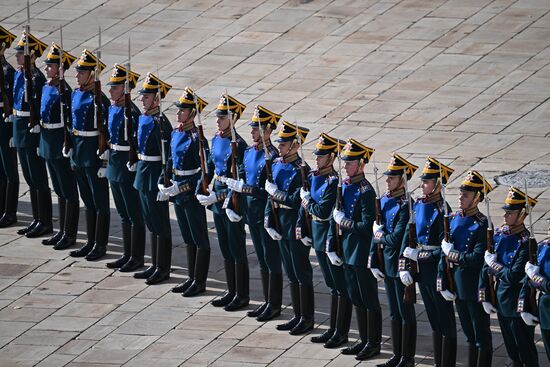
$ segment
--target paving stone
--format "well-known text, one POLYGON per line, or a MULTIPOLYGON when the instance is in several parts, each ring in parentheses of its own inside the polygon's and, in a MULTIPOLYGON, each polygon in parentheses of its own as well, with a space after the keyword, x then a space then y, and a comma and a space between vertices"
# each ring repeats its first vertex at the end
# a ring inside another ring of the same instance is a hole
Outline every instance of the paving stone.
POLYGON ((52 316, 48 318, 37 324, 34 328, 40 330, 76 331, 82 331, 86 329, 95 323, 99 319, 95 318, 81 317, 57 316, 52 316))

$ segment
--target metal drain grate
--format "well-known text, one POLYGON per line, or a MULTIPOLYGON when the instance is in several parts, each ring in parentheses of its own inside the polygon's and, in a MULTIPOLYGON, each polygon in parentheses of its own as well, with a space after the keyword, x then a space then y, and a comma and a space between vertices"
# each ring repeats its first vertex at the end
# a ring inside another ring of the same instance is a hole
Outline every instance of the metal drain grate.
POLYGON ((495 181, 500 185, 515 186, 522 189, 524 185, 526 179, 528 188, 539 188, 550 187, 550 170, 540 170, 538 171, 518 171, 506 173, 500 176, 495 177, 495 181))

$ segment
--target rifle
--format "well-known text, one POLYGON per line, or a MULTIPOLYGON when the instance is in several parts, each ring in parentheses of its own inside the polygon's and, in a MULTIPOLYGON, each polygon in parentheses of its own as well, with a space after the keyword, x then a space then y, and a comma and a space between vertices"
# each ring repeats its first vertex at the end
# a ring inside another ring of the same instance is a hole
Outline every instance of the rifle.
MULTIPOLYGON (((341 161, 340 153, 341 151, 340 147, 340 143, 341 142, 337 141, 338 175, 338 182, 336 196, 336 201, 335 205, 337 210, 342 210, 342 192, 341 161)), ((335 223, 336 234, 335 235, 335 251, 340 257, 342 248, 341 243, 341 235, 342 233, 340 225, 337 223, 335 223)))
MULTIPOLYGON (((373 164, 373 168, 375 179, 375 188, 376 192, 375 207, 375 220, 377 225, 381 225, 382 223, 381 205, 380 196, 380 192, 378 180, 378 169, 375 162, 374 155, 372 160, 373 164)), ((378 260, 378 264, 380 271, 384 272, 383 244, 378 242, 376 251, 378 260)))
MULTIPOLYGON (((490 212, 490 206, 489 199, 487 193, 487 189, 485 180, 483 180, 483 186, 486 204, 486 208, 488 221, 487 236, 487 241, 486 250, 491 253, 494 253, 494 226, 491 219, 490 212)), ((494 276, 488 274, 487 286, 486 290, 487 300, 494 306, 496 306, 495 280, 494 276)))
MULTIPOLYGON (((525 194, 525 198, 527 214, 529 215, 529 230, 530 234, 529 238, 528 251, 529 262, 534 265, 537 265, 538 245, 534 233, 534 229, 532 219, 532 211, 530 206, 528 192, 527 181, 526 178, 524 182, 525 194)), ((527 300, 528 308, 533 316, 538 316, 538 310, 536 296, 537 291, 535 287, 529 287, 529 295, 527 300)))
POLYGON ((100 76, 101 70, 101 27, 99 27, 99 31, 98 36, 99 40, 99 46, 95 53, 97 58, 94 79, 94 94, 95 116, 95 127, 99 130, 98 141, 98 155, 102 156, 101 155, 108 149, 106 127, 103 118, 103 106, 101 86, 100 76))
MULTIPOLYGON (((300 149, 301 163, 300 170, 302 182, 302 187, 305 191, 309 191, 308 178, 307 179, 308 174, 304 155, 303 150, 302 137, 298 126, 295 121, 296 136, 299 144, 300 149)), ((312 238, 311 220, 311 216, 306 210, 304 217, 304 230, 302 234, 302 238, 307 237, 312 238)))
POLYGON ((208 195, 209 191, 208 188, 209 184, 208 173, 208 166, 206 162, 205 149, 203 145, 203 142, 205 138, 199 108, 197 95, 193 91, 193 98, 195 106, 196 113, 198 121, 197 126, 199 138, 199 152, 201 171, 201 186, 198 193, 204 195, 208 195))
MULTIPOLYGON (((271 156, 267 147, 264 134, 265 134, 265 130, 258 118, 258 123, 263 146, 265 163, 266 175, 268 181, 273 182, 272 165, 272 161, 271 156)), ((272 197, 269 197, 270 205, 272 210, 273 216, 274 229, 278 232, 280 231, 280 226, 277 208, 274 201, 272 197)))
POLYGON ((158 97, 159 101, 158 112, 158 120, 160 136, 161 150, 162 167, 163 175, 163 186, 166 187, 172 186, 171 185, 169 174, 170 174, 170 169, 167 164, 166 149, 165 145, 166 143, 162 120, 162 108, 161 110, 162 102, 162 95, 161 88, 162 88, 159 74, 158 65, 157 66, 157 76, 159 80, 158 84, 158 97))
MULTIPOLYGON (((409 210, 409 215, 408 230, 409 228, 408 247, 411 248, 417 248, 417 240, 415 219, 414 215, 413 204, 411 201, 411 194, 408 189, 408 185, 406 173, 406 167, 403 172, 405 187, 406 199, 408 204, 409 210)), ((411 285, 405 287, 403 300, 405 304, 412 304, 416 303, 416 286, 414 281, 411 285)), ((409 259, 409 271, 414 280, 414 278, 418 272, 418 266, 416 261, 409 259)))
POLYGON ((65 109, 66 87, 64 77, 64 67, 63 56, 64 52, 63 45, 63 39, 62 26, 61 24, 59 29, 60 33, 60 48, 59 52, 60 56, 59 77, 59 86, 60 118, 64 125, 64 142, 63 149, 65 153, 68 153, 73 146, 72 141, 70 137, 70 128, 69 119, 65 120, 65 109))
POLYGON ((131 52, 130 37, 128 40, 128 61, 126 65, 125 91, 124 100, 125 133, 125 138, 128 142, 129 146, 128 161, 129 166, 131 166, 138 162, 138 156, 133 126, 132 107, 131 94, 129 78, 130 71, 131 65, 131 52))
MULTIPOLYGON (((440 164, 439 169, 441 184, 441 193, 443 201, 444 219, 443 217, 444 233, 444 237, 445 241, 450 242, 450 232, 449 217, 448 208, 446 200, 446 184, 443 183, 442 169, 440 164)), ((447 287, 449 291, 455 293, 455 288, 452 270, 452 265, 449 261, 447 257, 445 257, 445 275, 447 279, 447 287)))
POLYGON ((29 128, 32 129, 39 124, 40 120, 39 114, 32 100, 33 82, 33 78, 31 60, 30 52, 29 48, 30 26, 30 9, 29 0, 27 0, 27 23, 25 27, 25 35, 26 33, 24 48, 24 66, 25 88, 25 100, 27 101, 29 108, 29 128))
MULTIPOLYGON (((236 138, 236 134, 234 126, 234 119, 231 113, 229 103, 229 96, 226 89, 226 100, 227 112, 230 123, 231 139, 231 172, 233 180, 239 180, 239 173, 237 167, 237 156, 238 154, 236 138)), ((234 211, 238 214, 240 212, 239 197, 238 192, 232 192, 231 198, 234 211)))

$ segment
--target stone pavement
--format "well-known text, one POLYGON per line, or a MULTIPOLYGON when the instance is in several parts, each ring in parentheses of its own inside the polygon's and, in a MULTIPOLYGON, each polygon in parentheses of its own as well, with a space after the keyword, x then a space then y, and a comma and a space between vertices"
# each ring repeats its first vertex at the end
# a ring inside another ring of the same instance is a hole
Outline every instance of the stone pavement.
MULTIPOLYGON (((383 166, 394 149, 421 166, 429 153, 456 169, 449 186, 449 201, 454 207, 460 178, 471 166, 491 178, 509 171, 549 170, 550 158, 550 2, 546 0, 412 0, 408 1, 388 0, 131 0, 43 0, 31 2, 32 32, 48 43, 58 40, 58 24, 64 24, 64 46, 74 54, 97 47, 97 25, 102 26, 103 62, 125 62, 129 36, 133 47, 133 69, 142 74, 159 69, 161 78, 175 86, 166 99, 173 103, 188 84, 210 103, 203 118, 209 137, 213 131, 213 117, 208 115, 225 89, 250 106, 237 128, 248 139, 246 122, 257 102, 312 129, 305 149, 308 159, 318 133, 324 131, 344 139, 352 136, 375 148, 378 165, 383 166)), ((245 317, 245 311, 226 313, 207 304, 224 289, 222 262, 209 216, 213 253, 208 292, 203 296, 186 300, 168 290, 186 275, 184 247, 173 213, 174 271, 170 283, 149 287, 131 277, 105 269, 105 262, 121 254, 120 226, 113 208, 109 258, 95 263, 71 259, 66 251, 56 251, 14 234, 19 227, 0 230, 0 366, 179 366, 353 366, 357 361, 308 342, 310 337, 296 337, 273 330, 277 321, 262 324, 245 317)), ((26 18, 23 0, 3 0, 0 5, 0 24, 19 35, 26 18)), ((430 331, 421 301, 417 304, 419 333, 417 362, 423 367, 432 364, 430 331)), ((530 191, 541 195, 533 217, 538 238, 543 239, 550 205, 550 191, 545 187, 530 191)), ((320 274, 316 270, 316 319, 320 329, 327 327, 328 295, 320 274)), ((496 321, 492 321, 495 350, 494 366, 504 366, 508 362, 496 321)), ((253 300, 260 300, 259 272, 252 246, 248 241, 251 265, 253 300)), ((29 196, 23 183, 19 211, 20 226, 29 221, 29 196)), ((508 187, 498 186, 492 195, 494 221, 499 224, 499 205, 508 187)), ((384 322, 384 352, 380 359, 362 364, 371 366, 389 356, 389 321, 384 322)), ((465 365, 465 339, 459 332, 459 364, 465 365)), ((549 366, 537 331, 540 364, 549 366)), ((386 303, 381 285, 381 301, 386 303)), ((13 63, 12 51, 6 52, 13 63)))

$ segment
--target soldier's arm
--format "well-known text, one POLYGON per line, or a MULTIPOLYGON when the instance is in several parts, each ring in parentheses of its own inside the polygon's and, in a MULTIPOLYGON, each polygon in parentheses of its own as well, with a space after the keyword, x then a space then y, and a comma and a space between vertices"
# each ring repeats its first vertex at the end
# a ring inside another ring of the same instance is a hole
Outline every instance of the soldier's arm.
POLYGON ((307 210, 310 214, 323 219, 327 219, 331 216, 336 200, 336 195, 338 180, 332 179, 325 191, 318 204, 312 199, 306 200, 302 200, 302 207, 307 208, 307 210))
POLYGON ((486 293, 486 289, 488 285, 488 278, 489 274, 488 271, 488 267, 485 263, 482 268, 478 282, 478 302, 484 302, 488 301, 486 293))
POLYGON ((268 201, 264 210, 264 227, 267 228, 273 228, 274 224, 272 218, 272 217, 275 213, 273 212, 269 201, 268 201))
POLYGON ((296 220, 295 231, 296 239, 301 239, 302 237, 302 229, 304 224, 305 216, 305 210, 303 206, 302 206, 298 209, 297 222, 296 220))
POLYGON ((375 268, 379 269, 380 267, 380 263, 378 259, 377 246, 378 245, 373 242, 370 247, 369 252, 368 264, 367 268, 375 268))
POLYGON ((375 218, 375 195, 372 190, 368 190, 360 196, 359 203, 361 211, 361 220, 355 221, 349 218, 344 218, 341 224, 342 227, 352 231, 353 232, 362 235, 364 235, 368 238, 365 238, 366 242, 370 244, 372 240, 372 228, 375 218))
POLYGON ((512 284, 516 284, 520 282, 525 275, 525 265, 528 260, 527 242, 524 241, 521 245, 518 251, 511 267, 507 267, 495 261, 489 267, 489 272, 497 277, 503 281, 512 284))
MULTIPOLYGON (((434 222, 430 228, 430 238, 429 245, 435 244, 440 245, 440 244, 444 237, 443 218, 443 214, 441 213, 435 218, 434 222)), ((436 263, 440 261, 442 251, 440 247, 436 249, 432 250, 421 250, 418 255, 418 263, 436 263)))
POLYGON ((485 221, 485 225, 480 225, 478 229, 475 234, 475 245, 473 251, 469 253, 467 252, 460 252, 454 249, 450 251, 448 258, 450 262, 457 264, 462 267, 466 268, 470 268, 481 269, 484 262, 484 254, 486 249, 487 243, 487 238, 486 234, 487 230, 487 224, 485 221))
POLYGON ((381 243, 386 247, 397 249, 401 247, 406 230, 409 219, 409 211, 407 206, 403 205, 399 210, 397 214, 398 217, 397 222, 391 234, 385 233, 381 239, 381 243))
POLYGON ((335 237, 337 233, 336 228, 336 223, 332 218, 330 221, 330 226, 329 231, 327 235, 327 238, 325 246, 326 246, 326 252, 335 252, 336 250, 335 246, 336 242, 335 237))
POLYGON ((288 191, 278 190, 274 193, 273 198, 275 200, 286 206, 297 209, 301 206, 300 190, 302 183, 301 177, 298 172, 294 177, 292 182, 289 186, 288 191))

